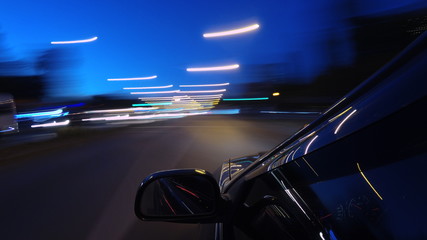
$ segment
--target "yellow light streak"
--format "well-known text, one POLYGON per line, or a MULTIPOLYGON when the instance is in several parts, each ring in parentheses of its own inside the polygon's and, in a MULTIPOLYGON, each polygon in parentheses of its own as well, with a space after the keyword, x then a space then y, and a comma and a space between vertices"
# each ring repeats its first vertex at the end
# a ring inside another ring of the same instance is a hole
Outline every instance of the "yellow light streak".
POLYGON ((380 199, 381 200, 383 200, 382 196, 378 193, 378 192, 373 186, 364 174, 361 169, 359 163, 357 163, 357 167, 360 173, 365 180, 371 188, 376 194, 380 199))
POLYGON ((195 172, 202 174, 206 174, 206 171, 201 169, 195 169, 195 172))
POLYGON ((343 115, 351 109, 353 108, 351 107, 348 108, 342 112, 331 119, 330 118, 329 122, 333 122, 334 121, 338 118, 343 115))

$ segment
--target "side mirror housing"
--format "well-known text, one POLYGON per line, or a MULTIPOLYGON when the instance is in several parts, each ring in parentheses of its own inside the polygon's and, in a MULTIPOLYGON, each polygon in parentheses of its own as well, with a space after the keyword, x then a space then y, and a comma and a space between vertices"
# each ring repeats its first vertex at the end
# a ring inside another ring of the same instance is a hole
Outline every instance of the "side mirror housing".
POLYGON ((216 181, 212 175, 204 170, 194 169, 184 169, 182 170, 173 170, 157 172, 152 174, 143 180, 137 193, 134 210, 137 217, 142 220, 149 221, 183 222, 190 223, 202 223, 217 222, 223 201, 220 195, 219 187, 216 181))

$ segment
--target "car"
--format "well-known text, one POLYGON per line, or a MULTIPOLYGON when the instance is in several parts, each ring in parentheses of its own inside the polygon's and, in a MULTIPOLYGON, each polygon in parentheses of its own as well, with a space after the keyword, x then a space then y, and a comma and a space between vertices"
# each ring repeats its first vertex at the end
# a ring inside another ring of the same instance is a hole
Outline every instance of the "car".
POLYGON ((218 183, 213 175, 201 169, 179 169, 156 172, 144 179, 137 192, 134 209, 137 217, 145 221, 160 221, 186 223, 215 223, 216 239, 422 239, 427 239, 427 209, 426 205, 427 195, 425 189, 427 182, 427 113, 427 33, 425 33, 385 66, 321 114, 318 118, 270 151, 224 162, 218 183))
POLYGON ((14 99, 12 95, 8 93, 0 93, 0 136, 6 134, 15 133, 19 131, 18 125, 15 118, 16 110, 14 99))

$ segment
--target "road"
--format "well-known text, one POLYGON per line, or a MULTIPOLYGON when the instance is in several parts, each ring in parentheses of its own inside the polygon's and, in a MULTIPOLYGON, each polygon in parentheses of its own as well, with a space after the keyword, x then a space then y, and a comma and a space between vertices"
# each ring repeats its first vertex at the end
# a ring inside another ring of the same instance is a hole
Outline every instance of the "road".
POLYGON ((205 229, 202 225, 149 222, 141 222, 134 216, 133 206, 136 189, 144 177, 153 172, 166 169, 181 168, 200 168, 217 174, 222 162, 230 158, 237 157, 270 149, 295 132, 311 120, 293 118, 287 119, 255 118, 244 118, 237 116, 207 116, 172 120, 151 124, 130 126, 107 131, 64 136, 45 142, 27 144, 7 150, 3 149, 0 154, 0 239, 86 239, 90 240, 101 239, 198 239, 201 234, 206 234, 205 229))

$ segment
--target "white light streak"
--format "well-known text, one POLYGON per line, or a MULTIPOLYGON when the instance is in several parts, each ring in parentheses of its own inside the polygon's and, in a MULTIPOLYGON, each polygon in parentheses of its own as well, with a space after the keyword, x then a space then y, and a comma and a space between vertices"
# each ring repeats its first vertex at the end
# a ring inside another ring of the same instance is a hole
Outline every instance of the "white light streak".
POLYGON ((108 81, 125 81, 142 80, 148 80, 157 78, 157 75, 152 75, 154 76, 142 77, 126 78, 110 78, 106 80, 108 81))
POLYGON ((225 89, 220 89, 218 90, 209 90, 193 91, 179 91, 182 93, 211 93, 224 92, 227 90, 225 89))
POLYGON ((197 99, 199 98, 200 100, 200 98, 205 99, 216 98, 220 98, 224 95, 222 94, 215 94, 211 95, 191 95, 190 98, 197 99))
POLYGON ((108 121, 121 120, 129 118, 129 114, 125 114, 127 115, 122 115, 121 117, 121 115, 105 117, 99 117, 86 119, 82 119, 82 121, 102 121, 100 120, 108 121))
POLYGON ((279 179, 274 173, 272 174, 275 179, 279 182, 282 188, 283 188, 286 193, 295 203, 305 215, 309 220, 310 218, 302 207, 295 198, 291 192, 290 189, 287 188, 283 181, 284 180, 279 179))
POLYGON ((161 89, 170 88, 174 86, 172 85, 167 85, 165 86, 161 86, 145 87, 128 87, 122 88, 125 90, 140 89, 161 89))
POLYGON ((141 98, 137 98, 143 101, 171 101, 175 98, 173 97, 139 97, 141 98))
POLYGON ((302 158, 304 161, 310 168, 315 174, 316 176, 320 176, 318 174, 314 169, 303 156, 302 158))
POLYGON ((185 95, 169 97, 143 97, 137 98, 143 101, 192 101, 202 99, 218 99, 218 100, 224 95, 222 94, 214 94, 210 95, 206 94, 208 95, 185 95))
POLYGON ((226 36, 239 34, 248 32, 253 31, 259 28, 260 27, 259 24, 255 24, 241 28, 229 30, 218 32, 207 33, 203 34, 203 37, 207 38, 220 37, 226 36))
POLYGON ((157 107, 135 107, 137 108, 132 108, 114 109, 97 110, 87 111, 83 112, 87 114, 96 113, 109 113, 126 112, 134 111, 149 110, 154 110, 159 108, 157 107))
POLYGON ((208 84, 192 85, 179 85, 179 87, 207 87, 222 86, 226 86, 230 84, 228 83, 221 83, 217 84, 208 84))
POLYGON ((304 154, 305 155, 306 155, 309 149, 309 148, 314 141, 318 138, 318 135, 316 135, 309 143, 306 148, 304 154))
POLYGON ((289 157, 292 155, 293 151, 289 153, 288 154, 285 160, 285 163, 288 163, 289 157))
POLYGON ((290 160, 294 160, 295 159, 295 155, 301 147, 300 145, 293 153, 292 155, 292 159, 290 160))
MULTIPOLYGON (((300 209, 309 220, 310 218, 302 207, 295 198, 292 194, 290 190, 289 189, 285 189, 285 191, 287 194, 295 203, 300 209)), ((284 185, 283 181, 281 181, 283 184, 284 185)))
POLYGON ((98 39, 98 37, 94 37, 92 38, 80 40, 64 41, 52 41, 51 44, 68 44, 83 43, 92 42, 98 39))
POLYGON ((44 127, 49 127, 64 126, 68 125, 70 122, 71 121, 67 120, 62 122, 57 122, 55 121, 51 123, 40 124, 36 124, 30 126, 33 128, 44 127))
POLYGON ((340 129, 345 122, 358 110, 353 110, 343 121, 342 120, 340 124, 339 124, 334 132, 334 134, 337 134, 340 129))
POLYGON ((129 93, 134 95, 135 94, 164 94, 173 93, 177 93, 181 91, 177 90, 173 90, 171 91, 163 91, 147 92, 133 92, 129 93))
POLYGON ((239 68, 239 66, 238 64, 235 64, 231 65, 221 66, 209 67, 191 68, 189 68, 185 69, 189 72, 194 72, 211 71, 216 71, 231 70, 239 68))
POLYGON ((82 119, 82 121, 112 121, 133 120, 154 119, 158 118, 179 117, 208 114, 208 112, 197 112, 195 113, 178 113, 158 114, 154 114, 139 116, 131 116, 127 115, 110 117, 102 117, 94 118, 82 119))

